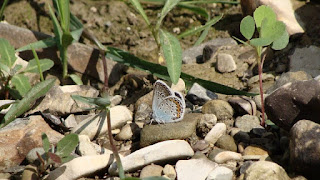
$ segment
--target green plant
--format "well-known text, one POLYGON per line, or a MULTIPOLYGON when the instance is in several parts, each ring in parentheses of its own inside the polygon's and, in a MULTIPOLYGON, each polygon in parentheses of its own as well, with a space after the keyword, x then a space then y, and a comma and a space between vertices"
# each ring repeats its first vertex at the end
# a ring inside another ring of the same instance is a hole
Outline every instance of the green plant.
POLYGON ((14 47, 10 45, 10 44, 7 40, 0 38, 0 76, 1 80, 0 85, 0 94, 4 94, 4 98, 8 100, 9 92, 14 98, 19 99, 25 96, 27 92, 31 89, 31 85, 29 82, 28 77, 23 74, 27 72, 32 73, 39 73, 43 82, 43 77, 42 72, 50 69, 53 66, 54 62, 48 59, 43 59, 39 60, 36 54, 34 52, 35 59, 30 60, 27 65, 26 68, 22 69, 22 65, 16 64, 17 57, 15 56, 15 52, 14 47))
MULTIPOLYGON (((162 48, 162 54, 166 62, 167 68, 168 73, 171 81, 175 84, 177 83, 181 73, 182 57, 182 51, 179 40, 173 35, 165 30, 161 29, 162 22, 165 17, 175 6, 179 6, 193 11, 205 17, 209 20, 204 26, 198 27, 193 28, 185 32, 178 36, 180 38, 199 32, 204 31, 196 43, 196 45, 201 43, 204 39, 207 34, 210 27, 221 19, 222 15, 210 20, 210 17, 206 11, 200 7, 192 6, 185 4, 179 0, 175 0, 157 1, 164 3, 160 16, 157 21, 154 27, 150 22, 139 1, 137 0, 130 0, 131 4, 133 5, 143 18, 150 30, 158 46, 159 52, 162 48)), ((158 58, 161 59, 162 55, 158 58)))
POLYGON ((37 151, 37 155, 41 163, 40 167, 38 168, 38 172, 40 176, 49 168, 49 166, 55 163, 59 164, 67 162, 73 159, 74 157, 70 154, 74 151, 77 146, 79 142, 79 139, 77 134, 69 134, 67 135, 58 142, 56 148, 50 145, 49 139, 45 133, 43 133, 42 136, 42 142, 45 152, 43 156, 40 156, 37 151))
POLYGON ((284 23, 276 19, 276 15, 270 7, 263 5, 255 9, 253 16, 247 16, 242 19, 240 26, 240 31, 244 37, 249 41, 245 42, 235 37, 233 37, 244 44, 249 45, 255 48, 257 57, 257 62, 259 74, 260 94, 261 98, 262 112, 262 118, 261 125, 265 127, 264 104, 263 98, 262 75, 262 66, 266 55, 262 56, 262 48, 266 46, 270 47, 275 50, 280 50, 286 47, 289 41, 289 36, 286 30, 286 27, 284 23), (258 32, 259 38, 253 38, 256 27, 258 32))
POLYGON ((10 0, 4 0, 2 6, 0 10, 0 20, 1 22, 4 18, 3 17, 4 10, 6 6, 9 1, 10 0))

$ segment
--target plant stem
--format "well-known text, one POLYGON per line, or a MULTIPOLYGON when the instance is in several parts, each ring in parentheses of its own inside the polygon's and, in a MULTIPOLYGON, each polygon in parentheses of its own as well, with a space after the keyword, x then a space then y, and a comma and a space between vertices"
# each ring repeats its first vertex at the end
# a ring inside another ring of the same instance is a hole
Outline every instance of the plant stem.
POLYGON ((2 21, 3 20, 3 16, 4 10, 9 0, 4 0, 4 1, 0 10, 0 21, 2 21))
POLYGON ((119 175, 120 179, 124 179, 125 178, 124 171, 122 165, 121 160, 116 147, 114 144, 112 135, 111 130, 111 125, 110 110, 108 109, 106 109, 107 113, 107 117, 108 133, 109 139, 112 150, 116 159, 117 167, 118 167, 119 175))
POLYGON ((67 52, 67 48, 63 47, 61 49, 60 56, 62 57, 60 57, 62 61, 63 71, 63 79, 66 79, 68 76, 68 61, 67 52))
POLYGON ((106 94, 107 93, 109 88, 108 85, 108 78, 107 65, 107 61, 105 57, 105 53, 106 55, 105 51, 101 50, 100 49, 100 54, 102 59, 104 72, 104 85, 102 90, 103 94, 106 94))
POLYGON ((37 63, 38 69, 40 76, 40 80, 43 81, 44 81, 44 79, 42 71, 40 64, 39 59, 35 50, 33 47, 31 47, 32 49, 33 54, 35 59, 37 63))
POLYGON ((261 116, 262 120, 261 121, 261 126, 265 127, 265 114, 264 103, 263 92, 262 75, 262 69, 263 63, 260 62, 264 62, 264 61, 266 54, 263 55, 261 59, 262 49, 263 48, 259 47, 257 48, 258 60, 257 64, 258 66, 259 82, 260 95, 261 101, 261 111, 262 115, 261 116))

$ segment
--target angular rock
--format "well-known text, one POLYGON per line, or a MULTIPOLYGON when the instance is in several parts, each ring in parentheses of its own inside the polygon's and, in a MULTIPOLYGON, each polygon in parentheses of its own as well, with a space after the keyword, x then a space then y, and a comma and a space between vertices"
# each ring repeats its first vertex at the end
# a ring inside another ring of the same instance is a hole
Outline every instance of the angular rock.
POLYGON ((115 140, 125 140, 136 139, 140 134, 140 130, 139 126, 135 123, 131 123, 129 124, 125 124, 127 125, 123 126, 120 132, 120 133, 115 136, 115 140))
POLYGON ((265 129, 260 125, 260 121, 258 117, 256 116, 249 115, 246 115, 236 118, 235 125, 235 127, 239 128, 241 131, 245 132, 249 132, 255 128, 259 128, 260 130, 260 128, 265 129))
POLYGON ((204 141, 205 140, 208 141, 208 142, 213 144, 214 145, 220 137, 226 133, 226 125, 223 123, 217 123, 209 132, 205 137, 204 141))
POLYGON ((188 180, 205 180, 209 173, 218 166, 217 163, 216 163, 205 158, 201 158, 201 159, 179 160, 176 164, 177 179, 188 180))
POLYGON ((27 118, 19 118, 13 121, 3 128, 0 129, 0 171, 10 167, 18 165, 23 161, 30 150, 37 147, 42 147, 42 141, 41 137, 42 133, 46 133, 49 139, 50 143, 55 144, 64 136, 50 128, 48 124, 45 122, 41 116, 30 116, 27 118))
POLYGON ((256 104, 252 99, 242 96, 244 97, 233 97, 229 99, 228 100, 229 103, 233 108, 238 115, 243 115, 247 114, 256 116, 256 104))
POLYGON ((207 114, 215 114, 218 120, 221 120, 230 119, 233 117, 234 111, 230 104, 227 102, 222 100, 218 100, 219 99, 215 100, 211 100, 204 104, 202 108, 202 113, 207 114))
POLYGON ((250 165, 248 169, 245 171, 244 175, 244 179, 249 180, 273 180, 277 179, 286 180, 290 180, 290 179, 286 172, 282 167, 275 163, 267 161, 257 161, 250 165))
POLYGON ((219 166, 217 167, 209 173, 208 178, 207 176, 206 180, 232 180, 233 175, 233 171, 230 169, 226 167, 223 166, 219 166))
POLYGON ((293 167, 297 172, 301 173, 309 179, 318 179, 320 176, 319 167, 320 169, 320 138, 319 140, 320 134, 320 125, 311 121, 307 120, 300 120, 291 128, 290 133, 290 160, 293 167))
POLYGON ((197 83, 194 83, 188 92, 186 96, 186 100, 187 98, 191 103, 199 105, 204 105, 207 101, 215 99, 219 98, 218 97, 218 95, 209 90, 206 89, 197 83))
POLYGON ((318 59, 316 58, 320 56, 320 48, 316 46, 310 45, 312 46, 301 48, 296 48, 293 54, 290 58, 290 62, 289 69, 291 71, 304 71, 309 74, 313 77, 315 77, 320 74, 320 62, 316 60, 318 59))
POLYGON ((175 180, 177 175, 175 170, 173 166, 169 164, 166 164, 163 169, 163 174, 167 177, 172 180, 175 180))
POLYGON ((85 108, 91 108, 93 107, 89 105, 82 102, 76 101, 72 99, 71 95, 78 95, 88 97, 97 97, 99 93, 96 89, 90 86, 82 85, 67 85, 63 86, 55 86, 51 88, 51 89, 46 95, 43 100, 41 100, 40 104, 35 107, 35 108, 28 112, 30 114, 39 111, 43 112, 44 110, 48 110, 49 113, 57 115, 66 115, 72 113, 83 112, 85 108))
POLYGON ((222 73, 226 73, 230 72, 235 71, 237 67, 235 62, 233 58, 230 54, 220 53, 217 55, 216 68, 217 70, 222 73))
POLYGON ((155 125, 151 125, 143 126, 145 127, 141 130, 140 139, 140 146, 144 147, 154 143, 166 140, 175 139, 185 139, 189 137, 195 132, 197 123, 198 123, 198 120, 193 113, 190 113, 185 115, 183 120, 175 123, 159 124, 155 125))
POLYGON ((275 84, 266 91, 269 95, 271 93, 278 88, 286 84, 286 83, 293 82, 301 81, 306 80, 311 80, 312 78, 309 74, 303 71, 298 71, 294 72, 288 72, 284 73, 276 80, 275 84))
POLYGON ((232 136, 228 135, 224 134, 226 135, 222 135, 217 141, 215 145, 220 148, 226 150, 230 151, 237 152, 237 145, 235 143, 234 138, 233 140, 232 136))
MULTIPOLYGON (((186 141, 182 140, 168 140, 166 141, 160 142, 138 150, 125 157, 121 158, 122 163, 124 171, 126 172, 130 172, 139 169, 144 166, 153 163, 157 162, 158 163, 170 161, 173 161, 181 159, 185 159, 194 155, 194 153, 191 147, 186 141)), ((116 174, 117 170, 117 166, 115 162, 110 166, 109 170, 109 174, 116 174)))
POLYGON ((219 46, 233 46, 237 45, 237 43, 234 39, 230 38, 216 38, 212 40, 207 42, 206 42, 194 47, 192 47, 182 52, 182 62, 185 64, 197 63, 197 59, 203 60, 202 59, 203 48, 208 45, 219 46))
POLYGON ((199 115, 199 119, 200 119, 197 126, 197 135, 201 137, 203 137, 216 125, 217 121, 217 117, 213 114, 209 114, 195 113, 191 113, 194 115, 199 115))
POLYGON ((72 160, 64 164, 58 168, 52 171, 46 179, 49 180, 74 180, 79 178, 84 177, 98 171, 108 167, 112 162, 111 158, 111 154, 105 154, 103 155, 96 155, 79 157, 72 160))
POLYGON ((315 80, 311 80, 307 81, 300 81, 292 83, 289 83, 279 88, 271 94, 265 99, 265 109, 269 119, 277 125, 289 131, 292 126, 299 120, 303 119, 307 119, 315 122, 320 123, 320 113, 319 109, 320 103, 320 82, 315 80))
MULTIPOLYGON (((101 113, 96 115, 92 115, 87 118, 79 123, 76 127, 73 128, 71 132, 74 133, 81 135, 87 135, 90 139, 91 140, 102 134, 106 133, 108 128, 107 125, 106 113, 105 112, 101 112, 101 113)), ((125 106, 115 106, 111 108, 110 109, 111 128, 113 129, 118 128, 125 124, 128 121, 132 121, 132 112, 125 106)))

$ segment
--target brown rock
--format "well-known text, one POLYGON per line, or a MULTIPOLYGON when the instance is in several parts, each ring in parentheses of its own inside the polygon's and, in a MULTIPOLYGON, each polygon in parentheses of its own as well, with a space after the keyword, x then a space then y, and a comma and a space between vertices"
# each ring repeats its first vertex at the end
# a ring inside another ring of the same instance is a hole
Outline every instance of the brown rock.
POLYGON ((9 167, 19 165, 25 158, 28 152, 32 149, 36 147, 42 147, 42 141, 41 136, 43 132, 47 134, 49 140, 52 144, 56 144, 59 140, 63 138, 63 135, 51 129, 47 123, 43 119, 41 116, 31 116, 27 118, 20 118, 15 120, 0 130, 0 171, 1 171, 9 167))
POLYGON ((242 154, 245 156, 246 155, 268 155, 268 152, 262 148, 257 146, 247 146, 244 150, 242 154))

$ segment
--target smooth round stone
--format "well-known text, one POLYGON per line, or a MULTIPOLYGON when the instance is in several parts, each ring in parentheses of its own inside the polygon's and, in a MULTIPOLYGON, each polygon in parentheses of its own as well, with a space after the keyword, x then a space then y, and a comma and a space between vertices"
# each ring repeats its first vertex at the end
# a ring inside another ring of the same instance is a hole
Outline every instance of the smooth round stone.
POLYGON ((242 154, 245 156, 246 155, 268 155, 268 152, 265 150, 259 147, 255 146, 247 146, 244 150, 242 154))
POLYGON ((167 177, 172 180, 175 180, 177 175, 175 170, 173 166, 169 164, 166 164, 163 169, 163 174, 167 177))
POLYGON ((183 94, 185 93, 186 86, 185 85, 185 81, 184 83, 183 79, 179 78, 179 79, 177 83, 178 84, 173 84, 172 82, 171 88, 174 92, 175 91, 179 92, 183 94))
POLYGON ((205 179, 212 170, 214 169, 218 166, 216 162, 211 161, 206 158, 202 158, 200 159, 180 160, 176 163, 176 164, 177 179, 188 180, 186 179, 195 180, 205 179))
POLYGON ((248 169, 245 171, 244 175, 246 180, 273 180, 277 179, 286 180, 290 180, 290 179, 286 172, 282 167, 275 163, 267 161, 257 161, 250 165, 248 169))
POLYGON ((141 170, 140 177, 140 178, 144 178, 152 176, 161 176, 161 175, 163 168, 162 166, 152 164, 150 165, 149 165, 145 167, 141 170))
POLYGON ((220 148, 222 149, 236 152, 237 150, 237 145, 235 143, 234 138, 233 140, 232 136, 228 135, 222 135, 217 141, 215 145, 220 148))
POLYGON ((253 100, 248 97, 230 97, 228 101, 238 115, 243 115, 247 114, 252 115, 256 115, 257 107, 256 109, 256 104, 253 100))
POLYGON ((120 132, 120 133, 115 136, 115 140, 121 140, 121 141, 134 139, 138 137, 140 133, 140 129, 138 125, 134 123, 129 123, 131 124, 125 124, 127 125, 123 126, 120 132))
POLYGON ((219 72, 224 73, 235 71, 237 67, 235 62, 232 56, 233 55, 222 53, 220 53, 217 55, 216 68, 219 72))
POLYGON ((95 148, 92 144, 88 136, 84 135, 80 135, 78 136, 79 138, 79 145, 77 149, 77 150, 79 154, 79 155, 83 156, 92 155, 98 155, 98 153, 95 148))
POLYGON ((242 159, 242 155, 239 153, 234 152, 230 151, 224 151, 219 153, 214 157, 214 161, 220 164, 223 163, 224 163, 231 160, 237 161, 241 161, 242 159))
POLYGON ((208 141, 210 143, 215 144, 218 139, 223 135, 226 134, 226 125, 223 123, 217 123, 209 132, 205 137, 204 141, 205 140, 208 141))
POLYGON ((203 151, 208 150, 209 147, 210 149, 210 145, 207 141, 203 140, 200 140, 196 142, 192 147, 195 152, 198 151, 203 151))
POLYGON ((241 131, 239 128, 232 128, 230 134, 237 143, 241 142, 248 143, 250 141, 250 137, 248 133, 246 132, 241 131))
POLYGON ((201 114, 200 120, 197 126, 197 133, 198 135, 203 137, 216 125, 217 121, 217 117, 213 114, 201 114))
POLYGON ((211 171, 206 179, 207 180, 232 180, 233 175, 233 171, 230 169, 226 167, 220 166, 218 166, 218 167, 211 171))
POLYGON ((38 148, 34 148, 30 150, 26 156, 27 161, 31 164, 32 163, 36 160, 38 159, 38 157, 36 153, 38 152, 38 153, 41 157, 45 152, 45 150, 41 147, 36 147, 38 148))
POLYGON ((202 108, 202 113, 207 114, 215 114, 218 120, 232 119, 230 118, 232 118, 234 114, 234 110, 233 109, 229 103, 225 101, 216 99, 217 100, 211 100, 205 103, 202 108))
POLYGON ((194 113, 190 113, 185 115, 184 119, 178 122, 174 123, 161 124, 151 125, 145 125, 141 131, 140 138, 140 143, 141 147, 145 147, 152 144, 163 141, 167 140, 176 139, 185 139, 191 136, 196 130, 196 126, 199 118, 199 114, 194 113))

